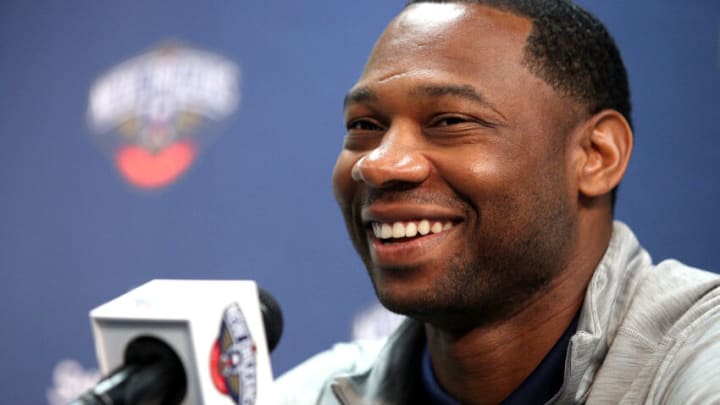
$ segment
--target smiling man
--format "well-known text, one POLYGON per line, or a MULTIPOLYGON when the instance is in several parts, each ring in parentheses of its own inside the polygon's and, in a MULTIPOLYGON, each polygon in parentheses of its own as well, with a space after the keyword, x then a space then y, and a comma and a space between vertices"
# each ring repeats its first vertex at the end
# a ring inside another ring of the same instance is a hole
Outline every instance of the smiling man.
POLYGON ((627 76, 617 48, 603 26, 590 14, 565 0, 412 1, 381 35, 357 84, 348 93, 344 106, 347 135, 333 174, 334 191, 354 245, 363 260, 380 301, 391 310, 409 317, 382 346, 360 343, 341 345, 308 361, 279 380, 278 387, 289 403, 358 404, 713 403, 720 402, 720 278, 671 260, 655 265, 626 226, 612 219, 615 193, 627 167, 633 144, 627 76))

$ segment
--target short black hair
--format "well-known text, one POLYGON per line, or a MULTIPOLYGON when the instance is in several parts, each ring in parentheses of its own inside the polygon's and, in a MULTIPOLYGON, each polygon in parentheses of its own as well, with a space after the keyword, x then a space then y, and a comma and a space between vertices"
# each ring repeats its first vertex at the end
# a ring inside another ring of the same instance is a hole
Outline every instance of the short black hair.
MULTIPOLYGON (((410 0, 405 7, 417 3, 465 3, 483 5, 527 18, 532 22, 533 26, 525 47, 524 62, 531 72, 547 83, 560 95, 571 98, 586 108, 587 113, 594 114, 605 109, 615 110, 622 114, 632 128, 631 101, 627 72, 618 48, 614 40, 605 27, 595 16, 568 0, 410 0)), ((615 201, 616 190, 612 191, 613 206, 615 201)))
POLYGON ((632 126, 630 93, 626 69, 616 43, 605 27, 595 16, 568 0, 410 0, 407 5, 418 3, 466 3, 483 5, 512 13, 531 20, 533 27, 526 44, 524 60, 530 71, 546 82, 561 95, 574 99, 587 107, 588 112, 593 114, 605 109, 612 109, 621 113, 632 126))

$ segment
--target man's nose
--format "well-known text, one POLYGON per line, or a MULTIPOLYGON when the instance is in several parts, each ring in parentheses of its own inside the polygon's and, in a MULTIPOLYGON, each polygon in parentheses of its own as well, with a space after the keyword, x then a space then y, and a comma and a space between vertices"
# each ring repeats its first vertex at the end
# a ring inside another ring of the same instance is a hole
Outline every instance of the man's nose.
POLYGON ((355 181, 364 183, 374 188, 385 188, 400 184, 408 185, 421 183, 427 179, 431 171, 431 164, 420 149, 421 140, 408 129, 392 128, 384 135, 380 144, 358 160, 352 167, 352 177, 355 181))

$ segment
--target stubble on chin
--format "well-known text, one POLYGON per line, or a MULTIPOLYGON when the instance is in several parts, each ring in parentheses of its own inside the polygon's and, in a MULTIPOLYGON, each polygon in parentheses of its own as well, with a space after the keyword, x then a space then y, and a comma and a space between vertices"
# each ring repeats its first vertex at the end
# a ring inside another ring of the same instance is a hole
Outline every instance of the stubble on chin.
POLYGON ((449 330, 465 330, 477 327, 487 327, 510 318, 522 309, 528 300, 550 282, 544 274, 521 273, 509 274, 507 268, 499 266, 507 270, 490 269, 474 260, 468 261, 456 256, 448 265, 448 269, 432 285, 416 291, 404 291, 400 294, 395 294, 383 286, 376 275, 371 277, 376 293, 381 303, 390 311, 449 330))

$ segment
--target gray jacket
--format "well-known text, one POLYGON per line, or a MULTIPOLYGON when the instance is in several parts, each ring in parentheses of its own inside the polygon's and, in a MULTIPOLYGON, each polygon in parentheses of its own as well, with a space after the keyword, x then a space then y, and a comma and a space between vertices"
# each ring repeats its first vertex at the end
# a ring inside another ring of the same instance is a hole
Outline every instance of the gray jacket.
MULTIPOLYGON (((616 221, 610 244, 589 285, 579 319, 577 331, 571 338, 567 352, 564 383, 560 391, 549 403, 558 404, 720 404, 720 276, 686 266, 674 260, 668 260, 655 265, 627 226, 616 221)), ((335 346, 332 350, 319 354, 281 377, 277 382, 277 391, 282 397, 280 403, 295 404, 358 404, 389 405, 417 403, 410 395, 418 391, 420 351, 424 343, 423 325, 407 319, 386 342, 357 342, 335 346)))

